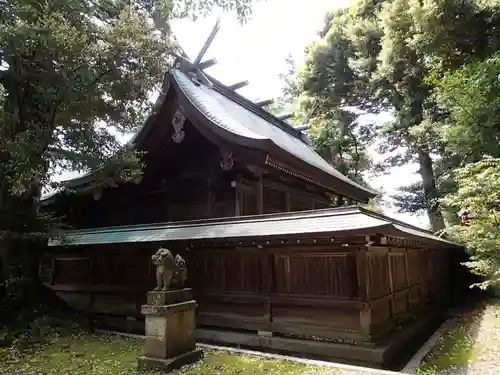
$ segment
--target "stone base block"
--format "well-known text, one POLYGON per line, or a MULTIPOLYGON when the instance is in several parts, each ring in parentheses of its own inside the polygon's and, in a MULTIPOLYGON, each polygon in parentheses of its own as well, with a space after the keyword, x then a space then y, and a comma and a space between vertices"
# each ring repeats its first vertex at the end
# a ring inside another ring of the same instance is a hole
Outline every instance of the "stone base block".
POLYGON ((145 355, 148 357, 161 358, 172 358, 195 349, 196 340, 195 336, 196 322, 195 318, 196 310, 196 302, 193 300, 186 302, 162 306, 143 305, 141 311, 145 315, 145 333, 146 337, 145 344, 145 355))
POLYGON ((175 304, 191 300, 193 299, 193 295, 192 288, 183 288, 183 289, 163 291, 154 291, 148 292, 147 297, 147 305, 152 305, 159 306, 166 305, 175 304))
POLYGON ((187 365, 197 362, 203 358, 203 351, 199 349, 196 349, 180 355, 175 357, 166 359, 162 358, 158 358, 143 356, 138 359, 138 366, 139 370, 147 370, 169 372, 180 368, 187 365))
POLYGON ((268 337, 273 337, 273 332, 267 331, 263 331, 259 330, 258 333, 259 336, 268 337))

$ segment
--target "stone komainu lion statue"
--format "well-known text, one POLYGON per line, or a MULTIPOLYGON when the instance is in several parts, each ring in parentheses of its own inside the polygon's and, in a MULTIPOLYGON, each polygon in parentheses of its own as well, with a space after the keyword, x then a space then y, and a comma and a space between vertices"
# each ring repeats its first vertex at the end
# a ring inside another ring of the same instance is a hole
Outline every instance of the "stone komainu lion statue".
POLYGON ((159 248, 156 253, 151 256, 154 265, 156 265, 156 277, 157 285, 154 291, 165 291, 176 288, 181 288, 184 286, 187 276, 187 269, 185 260, 179 255, 174 258, 170 251, 164 248, 159 248))
POLYGON ((187 278, 187 266, 185 261, 178 253, 175 258, 176 271, 174 276, 175 278, 176 284, 181 288, 184 286, 187 278))

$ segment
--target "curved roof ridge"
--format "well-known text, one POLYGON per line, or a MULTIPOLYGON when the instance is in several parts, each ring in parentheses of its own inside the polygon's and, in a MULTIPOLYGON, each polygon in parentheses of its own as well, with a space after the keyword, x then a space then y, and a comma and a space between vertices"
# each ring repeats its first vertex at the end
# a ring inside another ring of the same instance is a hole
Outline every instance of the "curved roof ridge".
POLYGON ((238 103, 274 125, 285 131, 300 140, 307 144, 309 143, 303 137, 302 131, 295 128, 292 124, 280 119, 269 111, 267 111, 249 99, 228 87, 213 77, 204 73, 211 81, 214 89, 229 99, 238 103))
POLYGON ((293 134, 289 126, 273 126, 274 122, 270 122, 263 114, 257 114, 255 109, 251 109, 248 104, 242 104, 242 100, 236 100, 231 96, 226 95, 214 86, 211 88, 198 82, 194 83, 192 79, 180 70, 173 70, 172 75, 173 80, 182 93, 204 116, 221 129, 248 140, 259 141, 271 141, 274 146, 319 171, 332 177, 356 190, 364 196, 372 197, 377 195, 377 193, 355 182, 343 175, 318 154, 314 149, 300 138, 293 134))

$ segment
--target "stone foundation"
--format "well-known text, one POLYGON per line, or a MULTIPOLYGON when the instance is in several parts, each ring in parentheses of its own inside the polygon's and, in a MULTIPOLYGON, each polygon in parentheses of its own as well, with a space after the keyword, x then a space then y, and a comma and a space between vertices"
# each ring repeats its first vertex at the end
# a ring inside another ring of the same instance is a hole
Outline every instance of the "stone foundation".
POLYGON ((192 299, 192 290, 187 288, 179 290, 154 292, 149 292, 147 296, 147 304, 142 306, 141 312, 145 317, 145 355, 139 358, 138 365, 140 369, 149 370, 160 370, 168 372, 199 360, 203 357, 203 351, 196 349, 196 339, 195 335, 196 325, 195 315, 197 303, 192 299))
POLYGON ((198 361, 203 358, 203 352, 199 349, 195 349, 195 350, 182 354, 173 358, 169 358, 165 359, 144 356, 140 357, 138 361, 138 365, 139 369, 146 370, 160 371, 169 372, 180 368, 198 361))

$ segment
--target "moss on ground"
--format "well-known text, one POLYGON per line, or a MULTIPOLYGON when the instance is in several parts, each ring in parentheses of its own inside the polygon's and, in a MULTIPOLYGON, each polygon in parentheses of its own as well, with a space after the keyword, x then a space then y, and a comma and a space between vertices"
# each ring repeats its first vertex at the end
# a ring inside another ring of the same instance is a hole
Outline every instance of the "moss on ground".
POLYGON ((422 363, 416 370, 416 374, 427 375, 435 375, 439 374, 444 370, 448 370, 482 361, 491 361, 491 357, 498 358, 499 353, 498 348, 500 343, 496 337, 500 337, 493 332, 500 331, 500 300, 496 299, 486 299, 465 307, 463 312, 457 315, 454 319, 454 323, 450 329, 441 338, 436 345, 424 359, 422 363))
MULTIPOLYGON (((8 348, 0 348, 0 374, 4 372, 18 372, 24 375, 38 374, 65 375, 70 374, 74 375, 83 374, 87 375, 96 374, 114 375, 153 374, 137 371, 137 358, 143 353, 143 342, 131 339, 114 336, 107 336, 83 334, 50 338, 47 342, 38 344, 21 350, 16 346, 8 348)), ((220 351, 206 350, 203 361, 171 373, 172 375, 217 374, 262 375, 266 374, 287 375, 296 375, 315 372, 316 368, 293 362, 273 360, 240 355, 234 355, 220 351)))
POLYGON ((443 337, 436 348, 434 348, 417 370, 417 374, 421 374, 430 375, 437 374, 441 371, 457 365, 464 365, 474 362, 477 356, 477 349, 474 337, 469 327, 458 325, 443 337))

